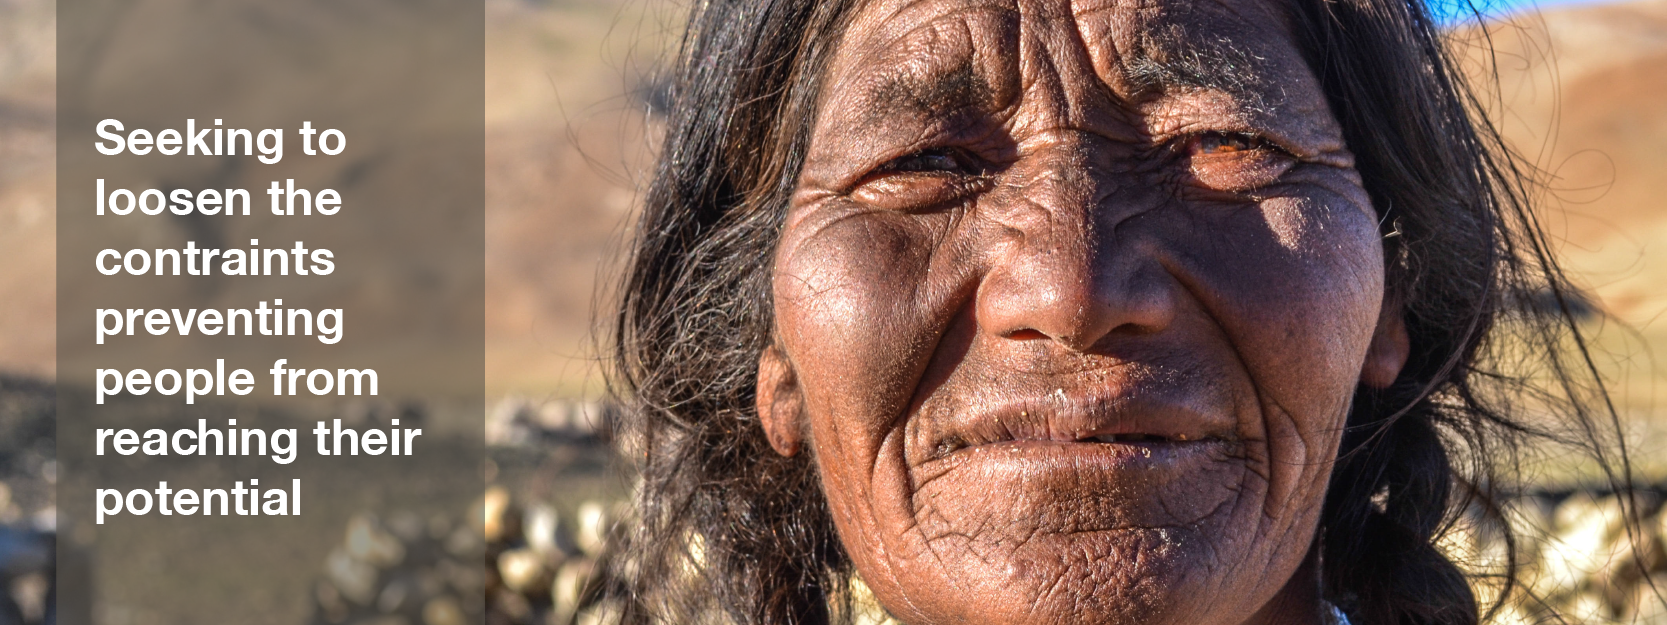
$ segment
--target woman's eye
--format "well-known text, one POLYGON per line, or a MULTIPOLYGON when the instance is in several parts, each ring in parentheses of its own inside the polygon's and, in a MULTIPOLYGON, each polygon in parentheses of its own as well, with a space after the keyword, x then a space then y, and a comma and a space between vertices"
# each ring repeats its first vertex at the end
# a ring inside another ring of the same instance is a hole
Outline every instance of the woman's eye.
POLYGON ((1188 152, 1194 156, 1207 156, 1233 154, 1252 151, 1279 150, 1266 140, 1256 136, 1240 133, 1210 132, 1194 136, 1189 143, 1188 152))
POLYGON ((931 148, 897 158, 873 170, 853 191, 853 197, 869 205, 904 211, 928 210, 962 200, 983 187, 985 170, 974 156, 955 148, 931 148))
POLYGON ((1193 136, 1186 141, 1183 149, 1192 182, 1208 189, 1239 193, 1251 191, 1275 183, 1297 160, 1290 153, 1271 141, 1251 134, 1227 132, 1209 132, 1193 136))
POLYGON ((945 148, 935 148, 917 152, 892 160, 879 168, 878 173, 967 173, 966 157, 953 150, 945 148))

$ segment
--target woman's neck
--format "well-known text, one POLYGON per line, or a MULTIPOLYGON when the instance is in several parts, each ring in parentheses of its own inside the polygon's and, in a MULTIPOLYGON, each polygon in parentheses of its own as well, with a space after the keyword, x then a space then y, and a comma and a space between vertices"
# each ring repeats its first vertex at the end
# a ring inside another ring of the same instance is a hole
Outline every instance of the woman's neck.
POLYGON ((1324 625, 1329 622, 1325 616, 1328 607, 1321 598, 1320 588, 1318 546, 1311 548, 1308 555, 1281 591, 1271 600, 1249 618, 1243 621, 1243 625, 1324 625))

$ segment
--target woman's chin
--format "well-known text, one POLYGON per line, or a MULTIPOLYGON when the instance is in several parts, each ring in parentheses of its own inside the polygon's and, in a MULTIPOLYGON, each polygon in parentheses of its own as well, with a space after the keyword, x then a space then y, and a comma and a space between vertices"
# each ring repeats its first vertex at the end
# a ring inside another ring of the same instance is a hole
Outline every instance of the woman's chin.
POLYGON ((914 578, 907 586, 916 590, 933 584, 951 592, 932 592, 925 596, 958 598, 948 602, 923 602, 918 594, 885 602, 895 614, 911 609, 919 618, 905 618, 910 622, 1004 624, 1059 623, 1197 624, 1207 622, 1209 598, 1222 592, 1227 580, 1214 579, 1224 569, 1215 560, 1223 545, 1213 544, 1210 532, 1197 528, 1141 528, 1034 536, 1019 545, 976 544, 978 539, 946 537, 931 542, 930 551, 956 559, 933 562, 919 561, 893 569, 914 578))
POLYGON ((912 469, 909 483, 917 485, 906 505, 907 522, 928 540, 957 540, 984 551, 1025 547, 1041 536, 1114 537, 1130 532, 1227 530, 1237 520, 1256 521, 1263 493, 1262 482, 1238 442, 1205 440, 1184 442, 1112 444, 1027 441, 984 445, 960 450, 940 460, 912 469))
MULTIPOLYGON (((886 550, 893 562, 858 565, 868 579, 872 569, 890 571, 911 593, 876 586, 876 591, 895 613, 917 616, 909 622, 1038 623, 1208 623, 1212 604, 1237 602, 1211 598, 1255 593, 1280 571, 1234 565, 1268 553, 1261 548, 1301 533, 1268 527, 1262 511, 1263 490, 1232 444, 1204 441, 1190 444, 1129 446, 1039 443, 1012 444, 962 450, 949 467, 921 467, 932 476, 895 512, 900 531, 886 550)), ((1305 544, 1292 544, 1283 550, 1303 553, 1305 544)))

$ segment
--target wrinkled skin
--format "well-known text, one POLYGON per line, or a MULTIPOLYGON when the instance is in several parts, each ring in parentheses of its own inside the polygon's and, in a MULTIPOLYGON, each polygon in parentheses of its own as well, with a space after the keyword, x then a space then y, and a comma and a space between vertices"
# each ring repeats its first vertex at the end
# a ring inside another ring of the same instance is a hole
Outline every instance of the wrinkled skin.
POLYGON ((782 454, 812 453, 842 541, 861 575, 887 609, 908 623, 1319 623, 1313 548, 1323 495, 1355 387, 1390 383, 1406 359, 1406 336, 1394 307, 1384 305, 1384 262, 1377 218, 1316 80, 1301 59, 1282 9, 1271 0, 1218 1, 1026 0, 878 0, 859 9, 825 77, 817 122, 773 266, 777 339, 760 361, 759 410, 771 443, 782 454))

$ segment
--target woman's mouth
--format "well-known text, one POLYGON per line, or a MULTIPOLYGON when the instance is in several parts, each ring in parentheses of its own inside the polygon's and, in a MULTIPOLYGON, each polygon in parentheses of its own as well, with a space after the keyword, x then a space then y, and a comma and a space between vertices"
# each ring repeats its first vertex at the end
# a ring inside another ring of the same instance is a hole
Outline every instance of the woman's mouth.
POLYGON ((1234 416, 1227 410, 1197 408, 1194 402, 1153 393, 1119 397, 1091 392, 1073 395, 1060 389, 1043 397, 986 404, 980 408, 949 412, 931 410, 918 415, 920 440, 932 451, 928 460, 940 459, 965 450, 987 447, 1012 448, 1036 446, 1142 448, 1209 446, 1236 440, 1234 416))
POLYGON ((1107 433, 1087 437, 1074 441, 1080 443, 1106 443, 1110 444, 1119 443, 1158 443, 1185 442, 1189 440, 1185 434, 1178 435, 1174 438, 1156 434, 1138 433, 1115 434, 1107 433))

